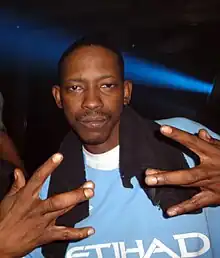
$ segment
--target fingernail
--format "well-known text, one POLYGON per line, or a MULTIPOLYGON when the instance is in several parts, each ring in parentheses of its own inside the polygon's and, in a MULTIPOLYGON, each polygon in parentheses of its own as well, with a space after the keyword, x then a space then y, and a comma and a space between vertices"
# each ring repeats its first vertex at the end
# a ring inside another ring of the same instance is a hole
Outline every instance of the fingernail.
POLYGON ((147 176, 145 180, 145 181, 147 185, 156 185, 157 183, 158 182, 156 177, 151 176, 147 176))
POLYGON ((95 233, 94 229, 91 228, 89 229, 87 234, 89 235, 87 236, 93 235, 95 233))
POLYGON ((172 132, 172 128, 168 126, 162 126, 161 129, 162 132, 167 134, 171 134, 172 132))
POLYGON ((167 213, 169 216, 176 216, 178 214, 177 209, 170 209, 172 210, 168 210, 167 213))
POLYGON ((84 190, 84 195, 87 196, 85 197, 89 199, 90 198, 93 196, 93 190, 88 188, 84 190))
POLYGON ((150 175, 158 173, 157 172, 157 171, 153 169, 147 169, 146 171, 146 175, 150 175))
POLYGON ((206 134, 207 139, 211 140, 212 138, 207 131, 206 134))
POLYGON ((83 188, 92 188, 93 189, 94 188, 94 184, 90 181, 86 182, 83 186, 83 188))
POLYGON ((18 178, 18 174, 16 170, 14 172, 14 176, 15 182, 18 178))
POLYGON ((56 163, 60 162, 62 160, 63 156, 61 154, 57 153, 58 154, 54 154, 52 157, 53 162, 56 163))

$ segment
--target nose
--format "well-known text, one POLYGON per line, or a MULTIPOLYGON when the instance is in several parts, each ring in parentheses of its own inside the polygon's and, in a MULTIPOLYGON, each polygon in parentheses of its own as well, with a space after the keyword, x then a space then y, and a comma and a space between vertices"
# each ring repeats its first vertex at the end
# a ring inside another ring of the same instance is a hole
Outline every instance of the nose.
POLYGON ((99 108, 103 107, 103 103, 101 97, 100 98, 100 93, 95 89, 88 89, 85 93, 83 103, 82 102, 82 107, 85 109, 94 110, 101 109, 99 108))

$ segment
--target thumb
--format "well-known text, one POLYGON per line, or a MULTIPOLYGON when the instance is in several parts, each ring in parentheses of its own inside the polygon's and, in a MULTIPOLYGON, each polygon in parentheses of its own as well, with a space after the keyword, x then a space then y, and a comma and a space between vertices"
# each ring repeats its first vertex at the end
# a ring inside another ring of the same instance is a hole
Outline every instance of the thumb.
POLYGON ((25 186, 26 182, 24 175, 22 171, 22 170, 16 168, 14 171, 14 179, 15 179, 11 188, 8 194, 8 195, 12 195, 16 194, 19 190, 25 186))

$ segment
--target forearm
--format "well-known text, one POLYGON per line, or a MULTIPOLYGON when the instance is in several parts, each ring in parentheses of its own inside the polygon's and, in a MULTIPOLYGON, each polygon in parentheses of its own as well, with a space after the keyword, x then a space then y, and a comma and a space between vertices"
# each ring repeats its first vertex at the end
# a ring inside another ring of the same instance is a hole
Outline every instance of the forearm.
POLYGON ((0 132, 0 159, 6 160, 7 161, 13 164, 17 167, 23 169, 23 164, 19 156, 15 146, 14 144, 7 134, 3 132, 0 132))

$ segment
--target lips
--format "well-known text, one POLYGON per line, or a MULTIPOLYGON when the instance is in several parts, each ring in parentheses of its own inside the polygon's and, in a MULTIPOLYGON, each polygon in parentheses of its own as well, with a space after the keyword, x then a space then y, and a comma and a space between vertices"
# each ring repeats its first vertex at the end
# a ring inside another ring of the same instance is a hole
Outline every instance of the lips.
POLYGON ((85 117, 84 119, 80 120, 80 123, 84 126, 91 129, 96 129, 101 128, 107 123, 108 119, 105 117, 85 117))

